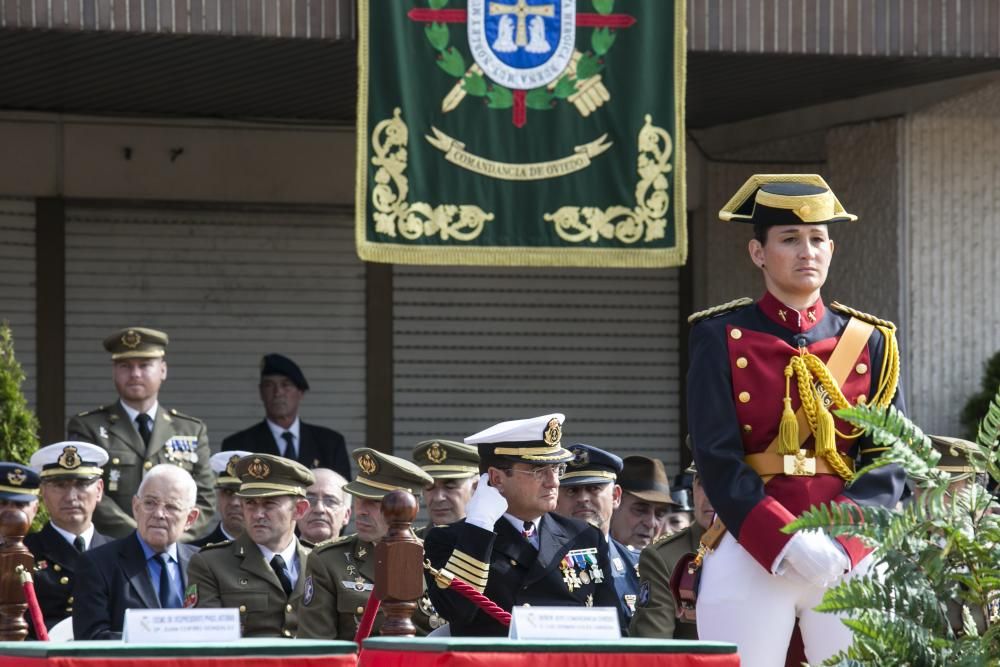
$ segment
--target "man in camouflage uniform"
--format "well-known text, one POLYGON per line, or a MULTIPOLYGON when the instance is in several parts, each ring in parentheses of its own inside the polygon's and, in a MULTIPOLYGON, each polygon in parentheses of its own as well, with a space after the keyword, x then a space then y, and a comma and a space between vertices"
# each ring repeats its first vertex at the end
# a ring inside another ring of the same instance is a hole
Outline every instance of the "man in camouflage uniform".
MULTIPOLYGON (((394 490, 404 490, 416 495, 433 484, 433 478, 411 462, 368 448, 360 448, 351 453, 359 469, 358 477, 343 488, 353 496, 353 515, 357 533, 317 545, 309 559, 306 575, 305 591, 299 617, 299 638, 353 640, 374 585, 376 544, 388 532, 388 525, 380 512, 383 496, 394 490)), ((420 636, 444 623, 433 609, 425 592, 412 619, 420 636)), ((385 618, 380 610, 373 629, 375 635, 385 618)))
POLYGON ((199 516, 187 532, 186 539, 202 534, 214 516, 212 483, 215 479, 209 466, 210 449, 205 423, 195 418, 158 405, 158 390, 168 374, 164 356, 168 338, 166 334, 152 329, 133 327, 116 332, 104 340, 104 348, 112 353, 113 377, 120 400, 71 418, 67 427, 68 439, 93 443, 107 450, 110 460, 104 468, 104 494, 94 514, 94 524, 100 532, 118 538, 128 535, 137 527, 130 506, 144 474, 157 464, 166 463, 177 465, 192 475, 198 488, 197 501, 199 516))

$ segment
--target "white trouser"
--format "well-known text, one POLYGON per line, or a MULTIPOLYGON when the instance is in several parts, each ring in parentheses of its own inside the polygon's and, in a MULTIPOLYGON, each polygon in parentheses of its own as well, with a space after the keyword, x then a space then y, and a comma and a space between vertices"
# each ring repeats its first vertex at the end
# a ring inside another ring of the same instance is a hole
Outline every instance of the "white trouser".
MULTIPOLYGON (((704 558, 697 601, 697 624, 699 639, 737 643, 742 667, 783 667, 796 618, 798 618, 806 655, 811 664, 817 664, 851 645, 852 633, 841 621, 840 615, 814 611, 814 607, 820 603, 826 589, 806 582, 791 568, 784 575, 772 575, 747 553, 728 532, 716 550, 704 558)), ((868 556, 844 578, 861 575, 868 570, 872 559, 868 556)))

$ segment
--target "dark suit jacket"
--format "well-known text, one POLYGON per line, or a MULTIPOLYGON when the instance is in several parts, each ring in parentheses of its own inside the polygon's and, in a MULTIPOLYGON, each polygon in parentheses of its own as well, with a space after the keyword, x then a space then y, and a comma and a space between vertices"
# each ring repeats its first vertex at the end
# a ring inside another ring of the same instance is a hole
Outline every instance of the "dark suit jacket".
MULTIPOLYGON (((135 532, 127 536, 86 552, 78 561, 78 577, 74 589, 73 626, 75 639, 120 639, 122 633, 125 610, 129 608, 159 608, 160 604, 148 572, 144 553, 135 532)), ((178 544, 178 557, 185 586, 189 560, 198 550, 186 544, 178 544)))
MULTIPOLYGON (((26 536, 24 542, 35 558, 34 586, 47 629, 72 614, 71 597, 81 554, 58 533, 50 523, 46 523, 40 531, 26 536)), ((95 531, 89 548, 94 549, 110 542, 112 538, 95 531)), ((30 628, 31 637, 37 637, 34 627, 30 628)))
MULTIPOLYGON (((455 553, 462 562, 478 561, 489 565, 487 584, 483 594, 508 612, 516 605, 583 606, 617 606, 616 592, 610 577, 608 542, 597 528, 578 520, 548 512, 539 526, 539 547, 537 551, 504 516, 496 522, 492 532, 462 521, 429 529, 424 543, 426 556, 437 569, 444 567, 455 553), (572 572, 580 576, 572 590, 568 584, 563 559, 572 562, 572 572)), ((452 589, 440 589, 429 573, 425 573, 427 590, 435 609, 450 622, 452 636, 505 636, 508 629, 480 610, 470 601, 452 589)))
MULTIPOLYGON (((349 459, 344 438, 340 433, 328 428, 305 423, 300 420, 300 429, 297 461, 309 468, 329 468, 339 473, 346 479, 351 480, 349 459)), ((278 456, 280 452, 274 437, 265 420, 256 425, 227 437, 222 441, 222 451, 241 450, 278 456)))

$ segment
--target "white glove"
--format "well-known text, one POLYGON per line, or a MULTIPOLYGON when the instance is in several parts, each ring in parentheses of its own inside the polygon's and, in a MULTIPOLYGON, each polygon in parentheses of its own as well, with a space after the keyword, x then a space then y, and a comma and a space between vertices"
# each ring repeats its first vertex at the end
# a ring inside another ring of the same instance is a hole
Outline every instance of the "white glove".
POLYGON ((495 524, 508 508, 508 503, 495 487, 490 486, 488 473, 484 473, 480 477, 477 487, 466 508, 466 522, 478 526, 487 530, 492 531, 495 524))
POLYGON ((826 588, 850 568, 850 562, 846 555, 827 535, 814 531, 800 531, 794 535, 786 548, 785 555, 778 570, 782 570, 786 562, 790 566, 810 584, 826 588))

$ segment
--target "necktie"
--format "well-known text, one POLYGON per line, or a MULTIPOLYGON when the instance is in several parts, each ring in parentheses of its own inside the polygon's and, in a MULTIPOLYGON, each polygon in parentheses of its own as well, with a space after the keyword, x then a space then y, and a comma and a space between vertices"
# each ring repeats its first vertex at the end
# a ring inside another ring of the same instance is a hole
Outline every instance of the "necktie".
POLYGON ((73 541, 73 545, 77 551, 81 553, 86 550, 86 543, 84 537, 81 535, 77 535, 73 541))
POLYGON ((161 553, 156 556, 160 561, 161 567, 159 581, 159 599, 161 608, 180 608, 182 605, 178 595, 176 595, 169 576, 168 565, 170 558, 167 553, 161 553))
POLYGON ((284 452, 284 457, 293 460, 297 459, 297 453, 294 444, 294 436, 290 431, 286 431, 281 434, 281 438, 284 440, 286 444, 284 452))
POLYGON ((535 531, 535 527, 532 521, 525 521, 523 525, 522 534, 525 539, 530 541, 534 535, 535 531))
POLYGON ((281 555, 275 554, 271 560, 270 565, 277 577, 286 596, 290 595, 292 591, 292 586, 288 570, 285 562, 281 555))
POLYGON ((136 420, 138 428, 138 431, 145 445, 149 445, 151 434, 151 424, 152 420, 148 414, 141 413, 136 416, 136 420))

